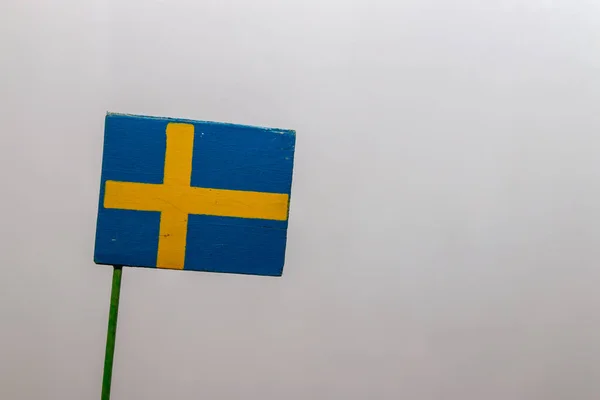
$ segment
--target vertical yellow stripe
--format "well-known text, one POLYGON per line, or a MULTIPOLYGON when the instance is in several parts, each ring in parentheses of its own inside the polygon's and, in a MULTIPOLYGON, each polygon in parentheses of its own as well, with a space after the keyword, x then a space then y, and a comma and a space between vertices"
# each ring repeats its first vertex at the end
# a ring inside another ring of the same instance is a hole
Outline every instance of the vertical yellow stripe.
POLYGON ((170 186, 190 186, 194 133, 194 127, 192 124, 172 123, 168 123, 166 131, 166 137, 167 135, 164 175, 164 184, 170 186))
POLYGON ((162 212, 160 219, 160 228, 157 259, 157 268, 184 269, 187 230, 188 214, 180 211, 170 206, 169 209, 162 212))
MULTIPOLYGON (((166 130, 166 149, 163 185, 173 187, 189 187, 191 178, 194 129, 193 124, 169 123, 166 130)), ((161 214, 159 241, 158 245, 157 268, 184 269, 188 213, 177 208, 173 201, 165 198, 166 205, 161 214)))

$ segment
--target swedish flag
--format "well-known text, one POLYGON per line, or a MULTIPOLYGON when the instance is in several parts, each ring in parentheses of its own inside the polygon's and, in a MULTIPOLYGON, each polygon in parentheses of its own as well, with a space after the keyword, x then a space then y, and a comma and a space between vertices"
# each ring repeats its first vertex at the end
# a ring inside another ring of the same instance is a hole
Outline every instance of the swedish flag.
POLYGON ((105 121, 105 134, 94 262, 104 264, 278 276, 282 274, 285 253, 295 140, 295 131, 217 123, 115 114, 108 114, 105 121))

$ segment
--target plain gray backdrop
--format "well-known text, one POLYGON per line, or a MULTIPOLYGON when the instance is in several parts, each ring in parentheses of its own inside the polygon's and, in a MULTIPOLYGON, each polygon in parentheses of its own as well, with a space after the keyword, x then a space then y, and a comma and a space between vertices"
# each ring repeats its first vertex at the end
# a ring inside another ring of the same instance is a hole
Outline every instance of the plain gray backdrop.
POLYGON ((467 400, 597 400, 600 396, 600 4, 594 0, 289 0, 169 0, 4 0, 0 6, 0 170, 2 219, 0 237, 0 399, 99 399, 112 268, 92 264, 105 111, 200 119, 297 129, 297 144, 286 264, 283 279, 129 268, 124 271, 113 385, 113 400, 211 399, 302 400, 356 399, 467 400))

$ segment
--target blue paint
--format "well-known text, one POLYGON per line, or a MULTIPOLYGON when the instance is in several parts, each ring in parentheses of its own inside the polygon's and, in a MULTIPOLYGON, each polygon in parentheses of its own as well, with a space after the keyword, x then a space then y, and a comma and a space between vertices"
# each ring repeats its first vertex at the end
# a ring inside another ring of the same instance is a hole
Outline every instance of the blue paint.
POLYGON ((287 230, 287 221, 273 221, 250 219, 219 217, 202 215, 190 215, 188 222, 188 238, 186 250, 186 269, 247 274, 281 276, 284 262, 287 230))
POLYGON ((281 134, 246 126, 237 126, 218 124, 206 124, 196 128, 191 185, 201 187, 279 193, 290 193, 291 187, 291 177, 293 162, 295 134, 281 134))
POLYGON ((160 216, 160 212, 144 212, 128 210, 104 209, 100 204, 96 233, 95 262, 99 264, 154 267, 156 263, 158 244, 160 216))
MULTIPOLYGON (((296 133, 292 131, 219 123, 115 114, 108 114, 105 123, 105 137, 94 262, 101 264, 152 267, 156 266, 160 212, 107 209, 103 208, 104 188, 107 180, 161 184, 163 180, 166 139, 165 130, 169 122, 192 123, 195 129, 191 182, 192 186, 213 188, 290 194, 296 133)), ((284 263, 287 229, 287 221, 249 219, 200 215, 190 215, 188 221, 185 270, 281 276, 284 263)))

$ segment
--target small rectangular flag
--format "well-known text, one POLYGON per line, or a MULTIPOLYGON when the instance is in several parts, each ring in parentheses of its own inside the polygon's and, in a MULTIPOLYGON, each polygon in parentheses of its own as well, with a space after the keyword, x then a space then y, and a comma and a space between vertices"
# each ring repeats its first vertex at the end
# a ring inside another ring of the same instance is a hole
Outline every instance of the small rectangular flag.
POLYGON ((108 113, 106 117, 100 195, 94 258, 96 263, 103 264, 277 276, 282 274, 285 254, 295 141, 295 132, 291 130, 272 129, 239 125, 108 113))

